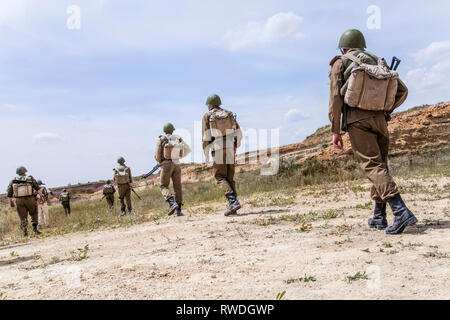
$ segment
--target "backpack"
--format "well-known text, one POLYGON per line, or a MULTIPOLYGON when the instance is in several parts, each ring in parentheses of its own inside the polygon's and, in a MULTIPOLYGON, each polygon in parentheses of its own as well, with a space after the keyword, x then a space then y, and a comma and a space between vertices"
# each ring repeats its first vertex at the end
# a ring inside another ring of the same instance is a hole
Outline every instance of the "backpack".
POLYGON ((130 182, 129 172, 128 167, 120 166, 114 170, 114 174, 115 180, 117 183, 118 184, 126 184, 130 182))
POLYGON ((15 198, 27 197, 35 195, 34 194, 32 185, 33 183, 33 178, 30 176, 19 176, 14 179, 12 183, 13 189, 13 194, 15 198))
POLYGON ((67 192, 62 192, 59 197, 62 202, 66 202, 70 200, 70 194, 67 192))
POLYGON ((167 134, 161 138, 162 140, 163 158, 166 159, 177 160, 186 157, 190 153, 190 149, 184 141, 179 136, 175 135, 171 135, 167 134))
POLYGON ((236 120, 232 112, 224 109, 216 109, 211 110, 208 117, 210 126, 211 133, 211 137, 218 138, 216 137, 221 137, 234 134, 237 128, 236 120))
POLYGON ((104 186, 103 193, 107 195, 115 193, 115 189, 114 188, 111 184, 108 184, 104 186))
POLYGON ((342 56, 353 62, 347 69, 344 74, 346 81, 341 90, 341 95, 344 96, 344 101, 348 106, 358 108, 363 110, 392 112, 395 108, 396 96, 399 83, 399 76, 397 72, 389 69, 386 62, 383 58, 379 58, 367 52, 360 52, 356 57, 353 51, 342 56), (376 64, 372 63, 376 61, 376 64))

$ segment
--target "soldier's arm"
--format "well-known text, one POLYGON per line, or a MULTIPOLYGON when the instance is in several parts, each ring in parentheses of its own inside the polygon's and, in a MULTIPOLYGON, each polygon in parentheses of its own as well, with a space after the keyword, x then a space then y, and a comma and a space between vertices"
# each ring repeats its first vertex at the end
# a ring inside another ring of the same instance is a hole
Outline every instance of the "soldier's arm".
POLYGON ((202 145, 204 152, 206 158, 209 158, 209 154, 210 144, 212 140, 209 124, 208 118, 208 114, 207 113, 203 116, 202 123, 202 145))
POLYGON ((162 145, 161 140, 159 137, 158 140, 156 147, 155 154, 155 160, 159 163, 163 162, 162 161, 162 145))
POLYGON ((7 191, 7 196, 11 207, 14 207, 13 196, 14 196, 13 191, 12 180, 8 186, 7 191))
POLYGON ((42 203, 44 202, 44 197, 40 187, 36 180, 32 177, 31 176, 32 180, 32 184, 31 182, 32 187, 37 193, 39 196, 39 202, 42 203))
POLYGON ((133 182, 133 178, 132 175, 131 170, 132 169, 128 168, 129 180, 131 184, 133 182))
POLYGON ((343 85, 343 76, 344 66, 341 59, 337 59, 332 65, 332 68, 329 75, 330 81, 330 87, 329 110, 329 118, 332 127, 331 130, 333 133, 340 134, 341 130, 341 115, 344 104, 344 100, 340 93, 340 91, 343 85))
POLYGON ((237 121, 236 122, 236 132, 234 144, 235 144, 235 148, 239 148, 240 147, 243 135, 242 136, 242 131, 237 121))

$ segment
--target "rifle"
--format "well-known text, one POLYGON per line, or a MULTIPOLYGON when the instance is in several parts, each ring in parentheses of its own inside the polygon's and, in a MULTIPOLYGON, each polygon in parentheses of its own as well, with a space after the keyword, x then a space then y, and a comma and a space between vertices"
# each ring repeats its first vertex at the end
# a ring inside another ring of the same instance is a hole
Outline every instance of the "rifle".
MULTIPOLYGON (((401 62, 401 60, 395 56, 392 59, 390 67, 390 69, 396 71, 401 62)), ((387 112, 385 112, 385 118, 387 122, 391 121, 391 113, 387 112)))
POLYGON ((159 169, 159 164, 158 164, 154 166, 150 172, 141 176, 143 180, 144 179, 145 179, 152 175, 153 173, 159 169))
POLYGON ((138 199, 142 201, 142 199, 136 192, 133 187, 132 188, 130 184, 131 191, 138 197, 138 199))
POLYGON ((392 60, 391 64, 390 69, 396 71, 398 67, 401 62, 401 60, 394 56, 392 59, 392 60))

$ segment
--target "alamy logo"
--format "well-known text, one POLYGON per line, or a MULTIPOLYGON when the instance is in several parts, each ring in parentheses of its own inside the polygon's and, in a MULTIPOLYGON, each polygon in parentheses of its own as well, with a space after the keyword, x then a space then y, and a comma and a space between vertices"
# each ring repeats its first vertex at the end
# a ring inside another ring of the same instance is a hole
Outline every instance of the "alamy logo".
POLYGON ((66 11, 69 16, 67 19, 66 25, 69 30, 77 30, 81 29, 81 9, 79 6, 75 5, 72 5, 68 6, 66 11))
POLYGON ((377 29, 377 30, 381 29, 381 9, 379 6, 375 5, 371 5, 367 8, 366 13, 370 15, 367 20, 366 24, 368 29, 370 30, 377 29))

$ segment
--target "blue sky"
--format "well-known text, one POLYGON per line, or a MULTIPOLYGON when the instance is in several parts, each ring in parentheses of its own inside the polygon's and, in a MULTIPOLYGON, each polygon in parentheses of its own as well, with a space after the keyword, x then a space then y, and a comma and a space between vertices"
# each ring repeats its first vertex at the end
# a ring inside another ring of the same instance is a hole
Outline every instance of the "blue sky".
POLYGON ((206 109, 204 102, 209 93, 218 93, 226 106, 237 113, 239 122, 244 129, 280 129, 280 145, 301 141, 319 127, 328 124, 328 63, 335 54, 338 38, 348 28, 358 28, 365 34, 369 50, 390 60, 393 54, 401 58, 400 74, 410 88, 410 97, 401 109, 421 104, 448 101, 450 62, 450 3, 446 1, 293 1, 267 0, 215 1, 65 0, 2 0, 0 6, 0 134, 2 138, 0 181, 5 186, 14 175, 16 166, 25 165, 31 174, 53 186, 110 178, 117 157, 123 155, 136 174, 140 174, 154 166, 153 153, 157 138, 164 123, 171 121, 192 144, 196 161, 202 161, 200 148, 194 130, 206 109), (80 29, 69 29, 66 22, 71 16, 66 9, 73 4, 80 8, 80 29), (367 8, 375 4, 380 10, 380 29, 369 29, 367 8))

